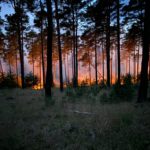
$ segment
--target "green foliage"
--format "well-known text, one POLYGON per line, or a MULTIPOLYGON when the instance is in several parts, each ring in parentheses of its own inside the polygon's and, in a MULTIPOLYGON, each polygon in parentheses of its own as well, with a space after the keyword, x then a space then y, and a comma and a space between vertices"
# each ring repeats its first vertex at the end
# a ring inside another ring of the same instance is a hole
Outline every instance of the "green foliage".
POLYGON ((121 85, 118 84, 118 82, 115 83, 110 93, 110 97, 111 101, 117 101, 115 102, 122 101, 131 101, 133 97, 133 92, 134 94, 132 79, 131 75, 127 74, 129 75, 124 76, 123 79, 123 84, 121 85))
POLYGON ((0 78, 0 88, 14 88, 18 86, 16 80, 16 76, 13 74, 8 73, 8 74, 1 75, 0 78))
POLYGON ((100 96, 100 102, 102 103, 106 103, 110 102, 110 100, 108 92, 104 91, 100 96))
POLYGON ((127 74, 129 75, 124 76, 123 79, 123 84, 121 85, 117 84, 119 83, 117 82, 113 85, 111 89, 108 89, 108 92, 105 92, 101 94, 100 101, 103 102, 107 102, 109 103, 116 102, 131 101, 133 99, 134 93, 134 87, 132 82, 132 78, 131 75, 127 74))
POLYGON ((101 87, 98 85, 93 85, 90 87, 90 91, 95 97, 100 91, 101 87))
POLYGON ((34 74, 30 72, 30 73, 25 76, 25 83, 26 87, 31 87, 38 84, 39 79, 38 78, 36 75, 32 75, 34 74))
POLYGON ((103 89, 101 88, 106 88, 107 86, 106 85, 106 81, 101 80, 99 84, 100 88, 103 89))
POLYGON ((68 86, 66 89, 66 95, 69 96, 74 96, 74 89, 72 87, 68 86))

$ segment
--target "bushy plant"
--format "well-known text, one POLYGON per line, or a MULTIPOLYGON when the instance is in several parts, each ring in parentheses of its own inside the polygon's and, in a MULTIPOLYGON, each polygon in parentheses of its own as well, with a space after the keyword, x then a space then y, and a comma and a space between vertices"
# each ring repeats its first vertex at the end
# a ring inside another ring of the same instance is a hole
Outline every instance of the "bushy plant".
POLYGON ((99 84, 99 86, 101 89, 106 87, 106 81, 101 80, 99 84))
POLYGON ((16 80, 16 75, 8 73, 9 74, 4 74, 0 76, 0 88, 14 88, 18 86, 16 80))
POLYGON ((31 72, 25 76, 25 83, 26 87, 31 87, 38 84, 39 80, 37 76, 35 74, 34 76, 32 72, 31 72))
POLYGON ((81 82, 81 87, 84 87, 88 86, 88 80, 87 79, 82 81, 81 82))
POLYGON ((95 96, 99 93, 100 89, 100 86, 98 85, 92 85, 90 88, 90 92, 95 96))
POLYGON ((115 102, 122 101, 130 101, 132 100, 134 91, 133 88, 132 78, 130 74, 129 74, 123 77, 123 84, 121 85, 118 84, 118 82, 115 83, 112 88, 109 96, 110 97, 110 101, 117 101, 115 102))
POLYGON ((74 89, 70 86, 69 85, 66 89, 66 95, 69 96, 74 96, 74 89))

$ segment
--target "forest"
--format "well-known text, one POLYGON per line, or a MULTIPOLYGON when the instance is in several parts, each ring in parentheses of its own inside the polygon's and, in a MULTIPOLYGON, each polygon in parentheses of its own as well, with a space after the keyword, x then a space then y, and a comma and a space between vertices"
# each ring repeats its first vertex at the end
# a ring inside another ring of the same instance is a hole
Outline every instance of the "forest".
POLYGON ((46 149, 85 150, 150 150, 150 87, 150 0, 0 0, 0 136, 0 149, 5 150, 17 150, 21 149, 30 150, 46 149))

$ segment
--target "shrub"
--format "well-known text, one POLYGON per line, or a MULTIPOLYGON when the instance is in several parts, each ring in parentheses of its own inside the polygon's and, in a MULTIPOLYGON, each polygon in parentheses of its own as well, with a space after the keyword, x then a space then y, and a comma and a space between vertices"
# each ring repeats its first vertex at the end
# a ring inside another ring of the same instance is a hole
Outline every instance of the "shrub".
POLYGON ((2 76, 1 74, 0 79, 0 88, 14 88, 18 86, 16 80, 16 75, 8 73, 9 74, 5 74, 2 76))
POLYGON ((66 89, 66 95, 69 96, 74 96, 74 89, 72 87, 68 86, 66 89))
POLYGON ((30 72, 30 73, 25 76, 25 83, 26 87, 31 87, 38 84, 39 80, 37 76, 36 75, 32 75, 34 74, 30 72))
POLYGON ((102 90, 102 88, 106 88, 107 86, 106 85, 106 81, 101 80, 99 84, 99 86, 102 90))
POLYGON ((90 92, 95 96, 99 93, 100 89, 100 86, 98 85, 92 85, 90 88, 90 92))
POLYGON ((109 96, 111 101, 119 102, 120 101, 131 101, 133 97, 133 92, 134 94, 132 79, 131 75, 127 74, 129 75, 124 76, 123 79, 123 84, 121 85, 119 85, 117 81, 113 86, 109 96))

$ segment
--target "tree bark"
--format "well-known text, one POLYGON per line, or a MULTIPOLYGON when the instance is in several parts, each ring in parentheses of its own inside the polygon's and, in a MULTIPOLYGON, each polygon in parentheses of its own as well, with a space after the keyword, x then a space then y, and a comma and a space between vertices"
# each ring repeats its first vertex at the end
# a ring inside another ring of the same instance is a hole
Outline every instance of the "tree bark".
POLYGON ((140 81, 140 85, 139 89, 137 102, 145 102, 143 101, 147 100, 147 96, 148 84, 148 68, 149 54, 149 50, 150 34, 150 27, 149 29, 150 23, 150 2, 149 0, 145 0, 145 12, 144 23, 143 40, 143 54, 142 59, 141 72, 140 81))
POLYGON ((105 64, 104 59, 104 44, 102 40, 102 59, 103 63, 102 61, 103 69, 103 83, 105 79, 105 66, 104 62, 105 64))
POLYGON ((98 80, 97 67, 97 43, 96 30, 95 33, 95 77, 96 83, 95 81, 96 85, 98 84, 98 80))
POLYGON ((47 34, 47 69, 46 78, 45 93, 46 96, 51 97, 52 95, 51 88, 53 83, 52 74, 52 46, 53 28, 52 13, 52 4, 51 0, 46 0, 47 12, 48 27, 47 28, 48 33, 47 34))
POLYGON ((106 14, 107 12, 107 20, 106 27, 107 25, 106 30, 106 48, 107 62, 107 86, 110 87, 110 11, 109 0, 108 2, 108 6, 106 14))
POLYGON ((4 77, 3 64, 2 66, 1 58, 0 61, 0 65, 2 77, 4 77))
POLYGON ((121 71, 120 62, 120 0, 117 0, 117 50, 118 64, 118 83, 120 86, 120 75, 121 71))
POLYGON ((59 75, 60 79, 60 91, 63 91, 63 78, 62 63, 62 51, 61 46, 60 31, 59 17, 58 14, 58 0, 54 0, 55 4, 56 16, 57 30, 57 32, 58 36, 57 34, 58 41, 58 45, 59 59, 59 69, 60 77, 59 75))
MULTIPOLYGON (((41 34, 40 32, 41 36, 41 52, 42 64, 42 68, 43 82, 43 86, 45 89, 45 69, 44 56, 44 50, 43 37, 43 17, 41 14, 41 30, 40 28, 41 32, 40 30, 41 34)), ((43 8, 41 0, 40 1, 41 13, 43 10, 43 8)))

